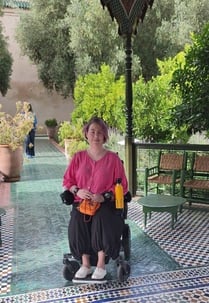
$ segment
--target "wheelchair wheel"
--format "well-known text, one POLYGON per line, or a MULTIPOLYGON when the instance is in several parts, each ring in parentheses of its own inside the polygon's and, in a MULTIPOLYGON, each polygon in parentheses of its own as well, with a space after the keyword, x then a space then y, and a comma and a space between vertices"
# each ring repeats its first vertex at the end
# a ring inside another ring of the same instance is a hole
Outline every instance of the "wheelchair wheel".
POLYGON ((73 278, 75 274, 80 267, 79 263, 76 261, 72 260, 67 263, 69 264, 64 265, 63 272, 63 276, 66 280, 71 281, 72 281, 73 278))
POLYGON ((125 224, 124 230, 122 236, 122 245, 124 252, 124 258, 126 261, 130 260, 131 250, 131 235, 130 228, 128 224, 125 224))
POLYGON ((117 271, 117 275, 119 282, 125 282, 128 278, 130 275, 130 265, 126 262, 122 262, 122 263, 118 265, 117 271))

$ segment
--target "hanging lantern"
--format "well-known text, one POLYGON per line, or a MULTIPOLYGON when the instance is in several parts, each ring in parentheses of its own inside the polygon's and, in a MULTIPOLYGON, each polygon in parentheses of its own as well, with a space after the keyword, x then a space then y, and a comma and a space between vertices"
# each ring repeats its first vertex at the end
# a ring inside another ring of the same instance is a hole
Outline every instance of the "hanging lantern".
POLYGON ((106 6, 113 20, 115 18, 119 26, 118 31, 119 35, 123 35, 122 36, 126 35, 135 34, 136 36, 137 31, 137 27, 139 22, 143 22, 148 6, 152 7, 154 0, 101 0, 101 4, 103 5, 103 9, 106 6))

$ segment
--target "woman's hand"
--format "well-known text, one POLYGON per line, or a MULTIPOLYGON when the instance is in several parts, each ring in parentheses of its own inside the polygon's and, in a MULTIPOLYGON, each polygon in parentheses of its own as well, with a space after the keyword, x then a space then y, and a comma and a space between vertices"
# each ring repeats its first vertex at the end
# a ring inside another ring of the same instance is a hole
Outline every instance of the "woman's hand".
POLYGON ((82 199, 92 199, 93 194, 89 191, 85 189, 79 189, 77 193, 77 196, 82 199))
POLYGON ((104 202, 104 198, 103 195, 99 194, 93 194, 89 191, 85 189, 79 189, 77 193, 78 194, 76 195, 82 199, 89 199, 100 203, 104 202))
POLYGON ((104 198, 103 195, 99 194, 93 194, 92 196, 92 200, 97 202, 102 203, 104 202, 104 198))

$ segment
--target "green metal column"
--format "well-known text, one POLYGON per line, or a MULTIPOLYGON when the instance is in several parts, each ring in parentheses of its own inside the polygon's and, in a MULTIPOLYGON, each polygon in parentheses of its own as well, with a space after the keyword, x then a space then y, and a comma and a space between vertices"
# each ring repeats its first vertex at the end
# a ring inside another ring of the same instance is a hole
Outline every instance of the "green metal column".
POLYGON ((126 126, 125 147, 125 162, 126 172, 128 180, 129 185, 129 189, 133 195, 133 140, 133 124, 132 126, 133 121, 132 112, 133 112, 132 107, 133 100, 132 83, 132 37, 131 33, 126 35, 126 41, 125 47, 126 59, 126 89, 125 94, 126 106, 125 110, 126 114, 126 126))
POLYGON ((107 7, 111 17, 113 19, 115 18, 119 26, 118 31, 119 35, 126 39, 125 51, 126 53, 126 112, 126 124, 125 147, 125 160, 126 172, 129 184, 129 189, 133 195, 136 185, 134 175, 134 169, 135 162, 133 142, 132 125, 132 105, 133 101, 132 86, 132 35, 136 35, 137 31, 138 23, 143 21, 148 7, 151 7, 154 1, 155 0, 100 0, 103 7, 107 7))

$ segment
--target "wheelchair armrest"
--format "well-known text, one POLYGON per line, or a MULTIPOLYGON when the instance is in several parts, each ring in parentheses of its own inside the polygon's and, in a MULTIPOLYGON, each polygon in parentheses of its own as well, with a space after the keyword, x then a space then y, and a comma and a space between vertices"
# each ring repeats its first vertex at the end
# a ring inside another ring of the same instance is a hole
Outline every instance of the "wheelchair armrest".
POLYGON ((127 203, 131 201, 132 200, 132 196, 130 192, 128 191, 124 196, 124 202, 127 203))
POLYGON ((73 204, 74 200, 74 196, 73 193, 68 190, 65 190, 64 192, 60 194, 61 199, 64 204, 69 205, 73 204))

